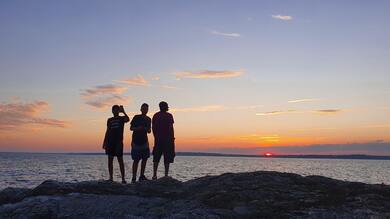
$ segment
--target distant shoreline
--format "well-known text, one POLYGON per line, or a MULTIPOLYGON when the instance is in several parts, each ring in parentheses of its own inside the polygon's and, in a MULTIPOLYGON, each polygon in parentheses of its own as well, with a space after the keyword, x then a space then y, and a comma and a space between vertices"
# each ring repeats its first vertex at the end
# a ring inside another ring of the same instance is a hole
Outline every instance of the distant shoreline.
MULTIPOLYGON (((256 155, 234 154, 214 153, 200 152, 177 152, 176 155, 179 156, 200 156, 223 157, 245 157, 262 158, 266 158, 270 159, 275 158, 292 158, 315 159, 352 159, 375 160, 390 160, 390 156, 385 156, 369 155, 361 154, 339 155, 315 155, 311 154, 305 155, 274 155, 270 156, 260 155, 256 155)), ((51 154, 74 155, 106 155, 103 153, 94 153, 72 152, 63 152, 65 153, 57 152, 0 152, 0 154, 6 154, 4 153, 11 154, 51 154)), ((130 155, 130 153, 124 153, 124 155, 130 155)))

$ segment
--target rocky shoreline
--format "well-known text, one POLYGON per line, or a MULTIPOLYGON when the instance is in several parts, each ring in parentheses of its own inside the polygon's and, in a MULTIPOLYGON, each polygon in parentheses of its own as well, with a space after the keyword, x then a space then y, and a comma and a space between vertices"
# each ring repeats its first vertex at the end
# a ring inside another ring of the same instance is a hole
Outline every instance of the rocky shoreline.
POLYGON ((390 218, 390 185, 376 185, 336 180, 320 176, 310 176, 304 177, 296 174, 275 172, 258 171, 247 173, 228 173, 217 176, 207 176, 185 182, 181 182, 171 178, 162 178, 158 180, 126 185, 104 181, 89 181, 74 183, 67 183, 48 180, 33 189, 15 188, 7 188, 0 192, 0 218, 155 218, 325 218, 390 218))

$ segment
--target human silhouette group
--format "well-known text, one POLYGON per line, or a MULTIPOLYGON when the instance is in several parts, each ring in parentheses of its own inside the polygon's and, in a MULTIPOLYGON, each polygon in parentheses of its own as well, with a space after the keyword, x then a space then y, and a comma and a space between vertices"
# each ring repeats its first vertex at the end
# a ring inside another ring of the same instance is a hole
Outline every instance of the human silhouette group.
MULTIPOLYGON (((145 103, 142 104, 140 109, 141 113, 133 117, 130 123, 130 130, 132 131, 131 152, 131 157, 133 161, 132 168, 132 183, 137 182, 137 172, 140 161, 141 161, 140 175, 139 176, 138 181, 143 181, 148 180, 145 174, 145 170, 148 158, 150 157, 150 150, 148 136, 149 133, 153 132, 154 137, 153 158, 153 174, 152 179, 156 181, 158 167, 161 157, 163 156, 165 172, 165 176, 168 176, 170 163, 173 163, 175 157, 174 130, 173 126, 174 120, 172 114, 168 113, 169 108, 168 104, 163 101, 159 103, 160 111, 154 114, 152 119, 147 116, 149 105, 145 103)), ((113 163, 114 157, 117 157, 123 184, 127 183, 125 177, 125 169, 123 159, 123 135, 125 124, 129 122, 130 118, 126 113, 123 106, 115 105, 112 108, 113 117, 112 117, 107 120, 107 127, 103 144, 103 148, 108 156, 108 161, 109 181, 113 181, 113 163)))

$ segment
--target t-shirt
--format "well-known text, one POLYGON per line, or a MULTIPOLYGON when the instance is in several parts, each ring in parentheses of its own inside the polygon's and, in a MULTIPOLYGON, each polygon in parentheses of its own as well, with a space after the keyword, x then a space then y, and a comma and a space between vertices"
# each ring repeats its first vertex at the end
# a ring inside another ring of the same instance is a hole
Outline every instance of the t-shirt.
POLYGON ((153 117, 152 121, 153 133, 156 141, 157 140, 170 140, 174 139, 173 124, 174 122, 172 114, 171 114, 167 112, 157 112, 153 117))
POLYGON ((148 142, 147 132, 148 131, 146 130, 151 128, 151 120, 148 116, 140 115, 135 115, 132 120, 131 123, 131 128, 135 128, 141 126, 143 126, 147 129, 133 131, 132 138, 132 142, 137 145, 143 145, 148 142))
POLYGON ((107 120, 107 133, 105 137, 105 141, 106 145, 110 146, 111 144, 115 144, 120 143, 123 141, 123 137, 124 125, 127 121, 126 122, 126 117, 122 116, 117 116, 119 117, 112 117, 107 120))

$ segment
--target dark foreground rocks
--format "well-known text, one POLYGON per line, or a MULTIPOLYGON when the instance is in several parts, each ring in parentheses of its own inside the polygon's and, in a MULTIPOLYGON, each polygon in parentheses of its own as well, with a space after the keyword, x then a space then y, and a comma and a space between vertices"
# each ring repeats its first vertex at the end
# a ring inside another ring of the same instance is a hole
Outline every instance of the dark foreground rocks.
POLYGON ((252 172, 250 173, 229 173, 218 176, 208 176, 185 182, 181 182, 171 178, 162 178, 158 180, 125 185, 103 181, 91 181, 76 183, 66 183, 47 180, 34 189, 24 189, 8 188, 0 192, 0 218, 132 218, 325 218, 390 218, 390 185, 374 185, 352 182, 346 182, 318 176, 303 177, 295 174, 274 172, 252 172))

